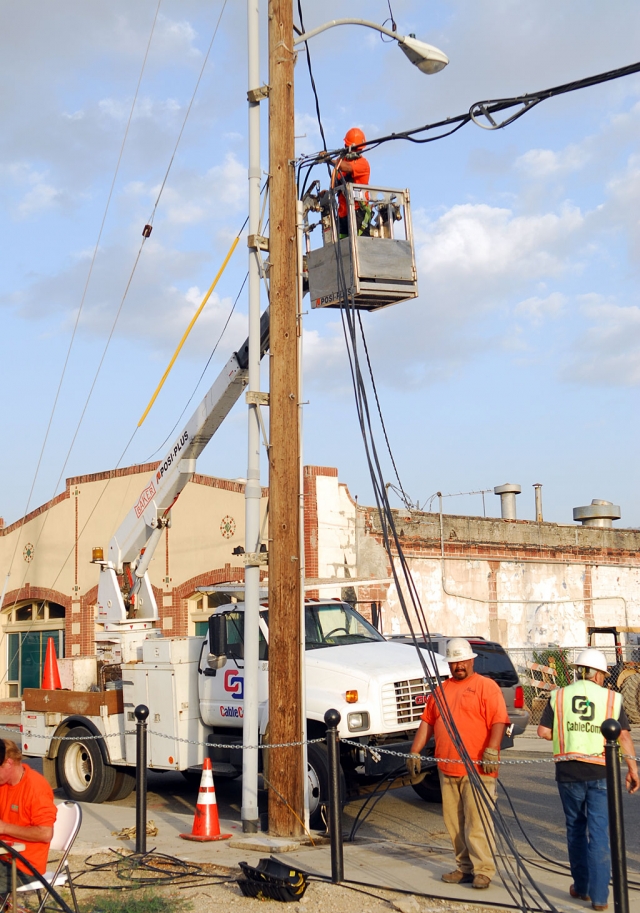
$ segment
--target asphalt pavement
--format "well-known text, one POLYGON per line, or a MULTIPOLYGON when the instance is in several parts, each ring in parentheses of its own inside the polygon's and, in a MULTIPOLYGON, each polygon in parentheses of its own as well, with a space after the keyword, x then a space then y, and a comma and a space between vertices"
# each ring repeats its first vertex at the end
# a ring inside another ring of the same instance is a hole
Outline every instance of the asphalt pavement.
MULTIPOLYGON (((359 800, 346 805, 343 818, 345 877, 359 883, 470 903, 514 905, 514 899, 498 876, 487 891, 476 891, 468 885, 448 886, 440 880, 441 874, 455 867, 449 840, 444 828, 440 806, 422 801, 410 787, 389 791, 376 803, 359 800)), ((500 869, 514 873, 515 881, 527 887, 531 878, 559 911, 591 910, 590 904, 570 899, 564 821, 555 783, 551 747, 530 733, 516 739, 516 747, 504 753, 503 760, 516 763, 503 764, 500 780, 499 805, 523 865, 521 869, 510 854, 500 869)), ((187 781, 180 774, 149 772, 147 800, 148 816, 158 828, 157 836, 147 838, 147 848, 192 861, 235 867, 241 859, 255 865, 261 857, 273 855, 308 872, 326 876, 331 874, 330 848, 326 840, 314 834, 315 846, 276 841, 263 834, 244 836, 240 822, 241 780, 218 780, 215 787, 222 832, 231 834, 230 839, 201 844, 183 840, 180 835, 191 831, 198 784, 187 781)), ((73 852, 82 858, 109 848, 135 850, 135 839, 119 839, 116 833, 135 824, 135 793, 123 801, 99 805, 83 804, 83 824, 73 852)), ((637 824, 640 796, 624 796, 629 880, 640 884, 640 829, 637 824)), ((640 913, 640 893, 631 891, 631 913, 640 913)), ((56 798, 62 801, 65 795, 58 789, 56 798)))

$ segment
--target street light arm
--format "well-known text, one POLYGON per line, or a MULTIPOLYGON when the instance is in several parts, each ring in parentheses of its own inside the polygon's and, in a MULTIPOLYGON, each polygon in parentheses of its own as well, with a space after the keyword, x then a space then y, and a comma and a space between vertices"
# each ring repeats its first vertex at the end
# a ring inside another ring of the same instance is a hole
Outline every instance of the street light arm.
POLYGON ((334 27, 342 25, 358 25, 373 29, 395 40, 410 62, 427 75, 436 73, 443 69, 449 62, 448 57, 440 50, 417 39, 413 35, 403 36, 385 27, 373 22, 357 18, 344 18, 330 21, 298 36, 294 42, 294 47, 304 43, 322 32, 334 27))
POLYGON ((373 22, 357 18, 347 18, 343 19, 333 20, 300 35, 294 42, 294 47, 305 42, 319 34, 331 28, 342 25, 358 25, 367 27, 378 31, 398 41, 402 41, 403 37, 389 29, 373 22))

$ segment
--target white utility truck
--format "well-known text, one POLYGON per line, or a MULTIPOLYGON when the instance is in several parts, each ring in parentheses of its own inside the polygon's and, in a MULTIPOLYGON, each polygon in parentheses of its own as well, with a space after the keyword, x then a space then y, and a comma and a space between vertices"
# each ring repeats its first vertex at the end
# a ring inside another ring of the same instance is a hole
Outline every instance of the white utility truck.
MULTIPOLYGON (((21 742, 25 756, 42 757, 45 776, 53 786, 62 786, 71 799, 90 802, 115 801, 128 795, 135 785, 135 707, 144 703, 149 709, 148 765, 156 770, 194 771, 209 755, 215 776, 238 776, 242 771, 243 690, 244 686, 243 604, 218 606, 209 621, 207 637, 164 637, 157 627, 158 610, 147 571, 155 548, 170 519, 170 509, 195 471, 196 459, 237 400, 247 381, 247 343, 230 359, 111 540, 106 559, 100 549, 94 550, 94 563, 100 567, 97 622, 103 627, 96 635, 96 673, 94 691, 24 689, 21 742)), ((324 736, 324 712, 332 707, 341 711, 340 736, 365 745, 390 747, 408 752, 429 689, 419 657, 409 653, 404 645, 389 642, 347 603, 329 599, 306 603, 306 684, 307 738, 324 736)), ((344 745, 340 747, 346 794, 402 765, 400 759, 344 745)), ((321 803, 327 795, 327 761, 325 745, 308 745, 308 767, 311 823, 319 823, 321 803)), ((266 737, 268 717, 268 607, 262 606, 260 622, 260 739, 266 737)), ((426 655, 442 677, 449 675, 448 665, 436 654, 426 655)), ((268 310, 262 320, 261 353, 268 349, 268 310)))

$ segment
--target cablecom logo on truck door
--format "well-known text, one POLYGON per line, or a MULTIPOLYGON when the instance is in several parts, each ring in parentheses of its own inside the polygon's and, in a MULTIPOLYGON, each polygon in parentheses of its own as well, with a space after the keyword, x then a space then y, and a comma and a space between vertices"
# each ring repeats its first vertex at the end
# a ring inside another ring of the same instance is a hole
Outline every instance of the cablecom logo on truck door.
POLYGON ((244 680, 237 669, 230 669, 225 671, 224 680, 224 689, 231 695, 232 699, 239 700, 243 700, 243 690, 244 680))

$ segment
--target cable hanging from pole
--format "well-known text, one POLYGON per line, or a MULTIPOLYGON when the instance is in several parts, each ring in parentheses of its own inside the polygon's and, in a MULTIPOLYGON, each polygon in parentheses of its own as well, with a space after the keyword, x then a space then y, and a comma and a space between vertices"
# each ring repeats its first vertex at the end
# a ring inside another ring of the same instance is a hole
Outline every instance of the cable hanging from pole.
MULTIPOLYGON (((370 150, 389 142, 404 140, 417 144, 424 144, 436 141, 450 136, 471 122, 484 129, 493 130, 504 129, 545 100, 635 74, 640 72, 640 61, 633 64, 535 92, 494 100, 484 100, 473 103, 467 112, 405 131, 396 132, 370 140, 363 144, 363 149, 370 150), (493 116, 517 107, 514 113, 500 120, 493 116), (419 136, 435 130, 444 131, 434 136, 419 136)), ((320 152, 312 155, 302 156, 298 159, 299 167, 312 166, 325 160, 320 152)), ((330 152, 331 156, 337 155, 341 150, 337 149, 330 152)))

